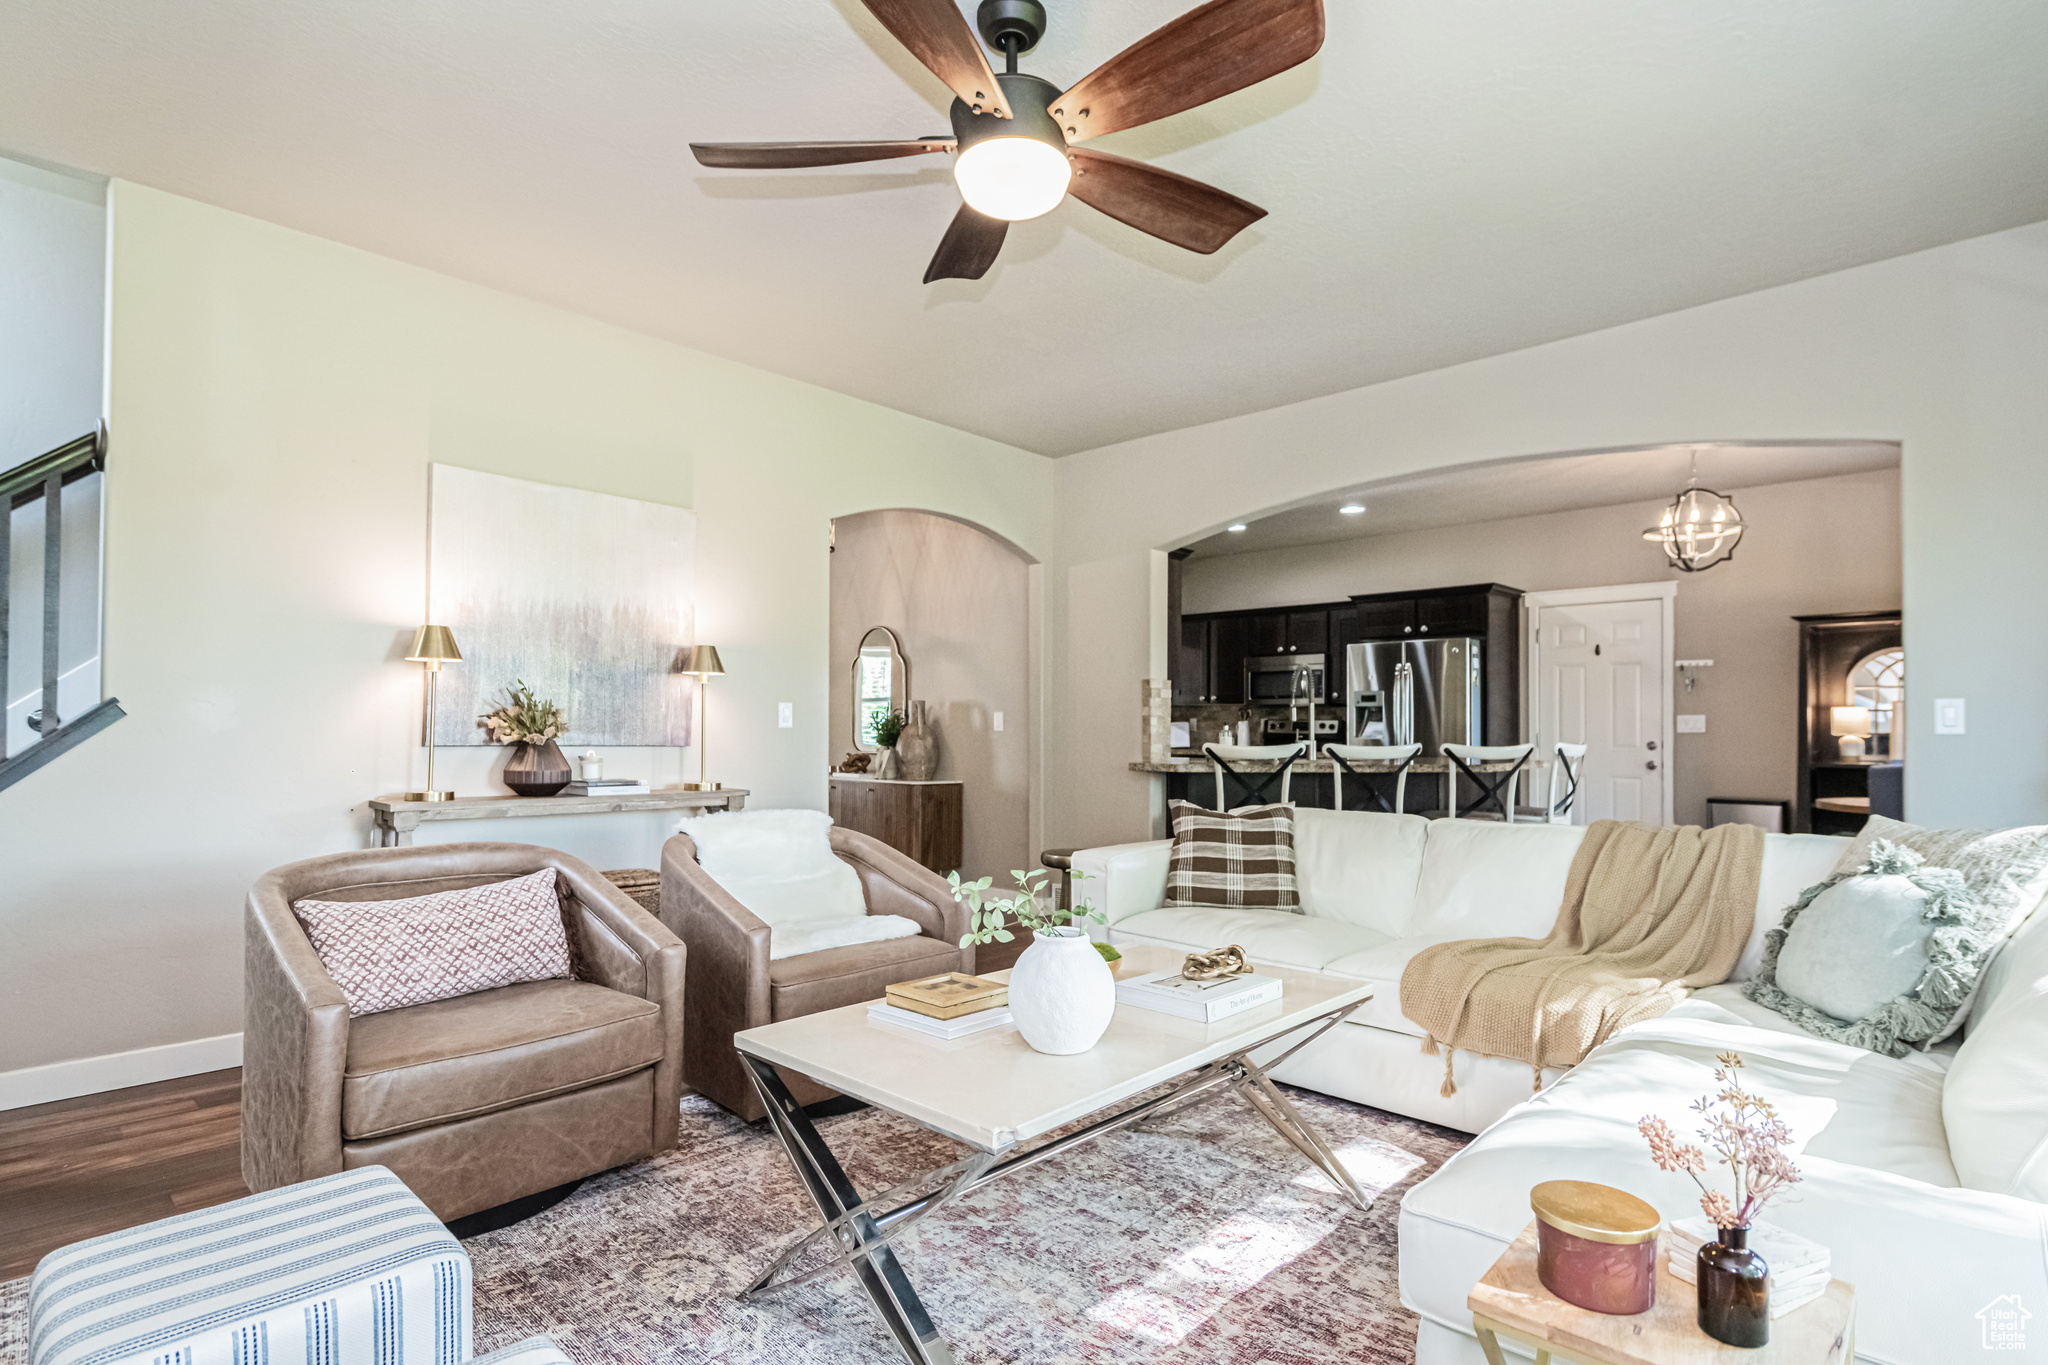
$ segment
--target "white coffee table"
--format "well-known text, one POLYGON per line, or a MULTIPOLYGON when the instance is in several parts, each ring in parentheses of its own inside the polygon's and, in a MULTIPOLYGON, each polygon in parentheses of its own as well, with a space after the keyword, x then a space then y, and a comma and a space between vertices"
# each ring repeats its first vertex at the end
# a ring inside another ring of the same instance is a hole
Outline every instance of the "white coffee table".
MULTIPOLYGON (((844 1267, 852 1271, 905 1355, 914 1365, 949 1365, 953 1353, 933 1325, 889 1243, 907 1227, 965 1192, 1107 1132, 1235 1090, 1364 1211, 1372 1205, 1327 1143, 1266 1076, 1267 1069, 1337 1024, 1373 996, 1367 983, 1256 964, 1286 982, 1283 998, 1211 1026, 1121 1004, 1106 1034, 1089 1053, 1062 1057, 1035 1053, 1014 1029, 999 1029, 948 1042, 869 1019, 863 1003, 740 1032, 734 1041, 785 1149, 821 1214, 824 1225, 786 1250, 743 1296, 749 1300, 844 1267), (862 1197, 776 1072, 783 1067, 960 1141, 971 1150, 959 1160, 875 1196, 862 1197), (1047 1143, 1019 1151, 1019 1145, 1179 1077, 1173 1088, 1047 1143), (835 1259, 798 1275, 777 1278, 806 1249, 829 1236, 838 1250, 835 1259), (1255 1065, 1248 1054, 1285 1039, 1285 1050, 1255 1065)), ((1182 953, 1131 944, 1116 969, 1123 977, 1178 969, 1182 953)))

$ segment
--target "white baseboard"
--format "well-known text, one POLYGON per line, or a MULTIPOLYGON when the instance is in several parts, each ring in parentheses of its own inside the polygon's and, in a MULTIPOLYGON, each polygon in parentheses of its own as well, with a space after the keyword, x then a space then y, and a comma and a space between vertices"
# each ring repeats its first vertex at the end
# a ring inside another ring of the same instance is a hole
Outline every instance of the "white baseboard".
POLYGON ((242 1034, 235 1033, 8 1071, 0 1073, 0 1110, 8 1110, 239 1066, 242 1061, 242 1034))

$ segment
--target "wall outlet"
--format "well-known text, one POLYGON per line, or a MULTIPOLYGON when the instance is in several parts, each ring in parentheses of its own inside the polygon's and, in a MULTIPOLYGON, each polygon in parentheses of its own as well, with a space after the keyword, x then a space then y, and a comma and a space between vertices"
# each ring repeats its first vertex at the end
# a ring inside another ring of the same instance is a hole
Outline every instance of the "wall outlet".
POLYGON ((778 706, 778 728, 793 728, 794 721, 793 714, 793 702, 780 702, 778 706))
POLYGON ((1966 733, 1966 701, 1961 698, 1938 699, 1934 700, 1935 716, 1934 733, 1939 734, 1961 735, 1966 733))
POLYGON ((996 732, 1000 732, 1004 730, 1004 713, 1000 711, 996 711, 992 713, 992 729, 996 732))
POLYGON ((1703 714, 1677 714, 1675 718, 1675 732, 1683 734, 1703 734, 1707 732, 1707 717, 1703 714))

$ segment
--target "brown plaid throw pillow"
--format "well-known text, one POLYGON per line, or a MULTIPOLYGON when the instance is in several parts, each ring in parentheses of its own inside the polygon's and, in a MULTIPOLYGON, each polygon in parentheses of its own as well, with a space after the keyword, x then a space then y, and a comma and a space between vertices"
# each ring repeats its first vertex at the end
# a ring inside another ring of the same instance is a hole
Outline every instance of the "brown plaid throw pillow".
POLYGON ((1295 876, 1292 807, 1282 804, 1247 806, 1224 814, 1177 800, 1169 803, 1174 830, 1166 894, 1167 906, 1253 908, 1301 914, 1295 876))

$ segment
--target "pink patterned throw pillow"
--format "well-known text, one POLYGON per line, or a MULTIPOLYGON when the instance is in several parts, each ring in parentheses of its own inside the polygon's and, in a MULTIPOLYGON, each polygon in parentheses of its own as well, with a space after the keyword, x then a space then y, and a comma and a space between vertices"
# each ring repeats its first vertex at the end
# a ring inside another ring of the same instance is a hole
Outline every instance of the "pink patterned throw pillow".
POLYGON ((570 977, 572 970, 554 869, 546 869, 519 878, 400 900, 355 902, 297 901, 293 908, 326 968, 347 997, 352 1017, 450 998, 520 982, 570 977))

